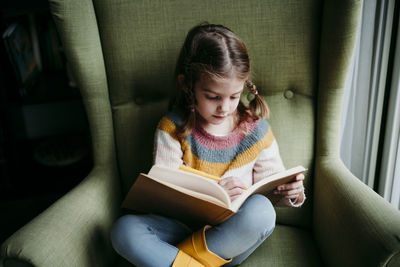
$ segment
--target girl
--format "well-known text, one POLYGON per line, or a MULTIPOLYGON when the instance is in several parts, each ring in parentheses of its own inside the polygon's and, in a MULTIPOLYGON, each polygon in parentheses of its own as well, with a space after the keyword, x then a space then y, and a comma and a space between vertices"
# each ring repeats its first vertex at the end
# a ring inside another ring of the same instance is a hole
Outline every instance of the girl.
MULTIPOLYGON (((268 107, 250 79, 250 62, 247 50, 243 42, 230 30, 224 26, 207 24, 194 27, 188 34, 180 53, 176 68, 176 97, 172 100, 169 113, 161 119, 155 134, 154 164, 159 164, 178 169, 181 164, 222 177, 220 184, 227 192, 233 201, 250 185, 272 174, 284 170, 277 143, 265 118, 268 116, 268 107), (255 97, 247 108, 240 100, 245 85, 255 97)), ((275 211, 269 199, 257 194, 248 198, 237 213, 219 225, 213 227, 207 226, 194 232, 187 226, 177 221, 157 215, 124 215, 116 222, 111 233, 112 244, 118 253, 137 266, 233 266, 241 263, 272 233, 275 225, 275 211)), ((305 201, 303 182, 304 175, 297 175, 295 182, 279 186, 273 193, 279 198, 278 205, 299 206, 305 201)))

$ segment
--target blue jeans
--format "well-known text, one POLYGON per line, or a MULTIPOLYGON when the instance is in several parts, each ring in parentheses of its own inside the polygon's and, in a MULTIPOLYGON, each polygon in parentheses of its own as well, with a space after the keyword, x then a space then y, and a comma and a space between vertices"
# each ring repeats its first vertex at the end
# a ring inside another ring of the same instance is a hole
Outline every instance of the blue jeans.
MULTIPOLYGON (((111 232, 111 238, 112 244, 117 253, 129 261, 137 266, 153 266, 158 267, 167 266, 171 266, 179 250, 175 246, 192 234, 190 228, 174 220, 153 214, 147 215, 124 215, 115 222, 111 232)), ((211 228, 206 231, 206 242, 209 250, 223 258, 228 259, 233 258, 232 261, 223 266, 234 266, 239 264, 245 260, 272 232, 275 226, 275 222, 276 216, 274 208, 270 201, 264 196, 256 194, 248 198, 239 211, 227 220, 220 224, 211 228)))

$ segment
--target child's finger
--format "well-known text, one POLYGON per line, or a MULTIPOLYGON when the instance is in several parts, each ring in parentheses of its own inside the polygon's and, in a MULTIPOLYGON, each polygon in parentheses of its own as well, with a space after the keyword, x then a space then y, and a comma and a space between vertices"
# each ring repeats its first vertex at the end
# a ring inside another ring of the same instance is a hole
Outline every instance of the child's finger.
POLYGON ((293 198, 298 197, 301 193, 302 195, 302 193, 304 189, 303 188, 299 188, 297 189, 291 190, 283 192, 284 196, 288 198, 293 198))
POLYGON ((285 196, 285 198, 290 199, 296 199, 301 195, 297 194, 295 195, 291 195, 285 196))
POLYGON ((227 177, 220 181, 219 183, 228 194, 231 200, 232 201, 241 195, 247 188, 244 184, 239 178, 235 177, 227 177))
POLYGON ((222 186, 228 189, 238 188, 247 189, 246 185, 243 182, 243 181, 236 177, 229 177, 225 178, 221 181, 218 183, 222 186))
POLYGON ((230 197, 242 194, 244 190, 240 188, 235 188, 230 190, 229 189, 228 194, 230 197))
POLYGON ((280 193, 286 196, 293 195, 293 194, 297 194, 301 193, 302 190, 300 189, 292 189, 294 190, 289 190, 283 191, 280 193))
POLYGON ((283 197, 291 199, 296 198, 300 195, 300 192, 294 191, 295 190, 289 191, 279 191, 275 190, 274 193, 274 194, 283 196, 283 197))
POLYGON ((243 189, 239 188, 234 188, 234 189, 227 191, 229 196, 231 200, 232 201, 241 195, 244 191, 243 189))
POLYGON ((295 188, 287 190, 276 190, 275 189, 274 194, 280 194, 286 197, 287 196, 294 195, 298 195, 302 193, 304 189, 304 187, 299 187, 295 188))
POLYGON ((277 187, 277 190, 287 190, 303 187, 303 183, 301 179, 300 181, 293 182, 281 185, 277 187))

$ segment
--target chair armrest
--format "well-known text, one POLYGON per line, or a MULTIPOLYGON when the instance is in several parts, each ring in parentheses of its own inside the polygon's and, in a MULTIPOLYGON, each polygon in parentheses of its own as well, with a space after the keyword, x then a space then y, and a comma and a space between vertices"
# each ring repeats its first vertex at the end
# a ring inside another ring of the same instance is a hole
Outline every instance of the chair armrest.
POLYGON ((327 266, 400 266, 400 212, 351 173, 345 166, 340 159, 322 157, 317 159, 314 190, 314 232, 323 260, 327 266))
POLYGON ((104 266, 106 262, 112 260, 109 238, 109 228, 119 213, 120 197, 120 186, 114 171, 109 168, 98 168, 94 169, 80 184, 15 233, 2 244, 0 265, 7 266, 87 266, 104 266))

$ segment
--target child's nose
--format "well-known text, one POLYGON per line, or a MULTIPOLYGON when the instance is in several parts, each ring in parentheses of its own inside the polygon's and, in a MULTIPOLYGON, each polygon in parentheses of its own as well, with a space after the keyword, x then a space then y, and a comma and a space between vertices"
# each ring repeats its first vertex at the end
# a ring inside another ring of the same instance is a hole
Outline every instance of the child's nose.
POLYGON ((229 100, 223 100, 220 102, 220 106, 219 107, 221 112, 228 112, 229 110, 229 100))

